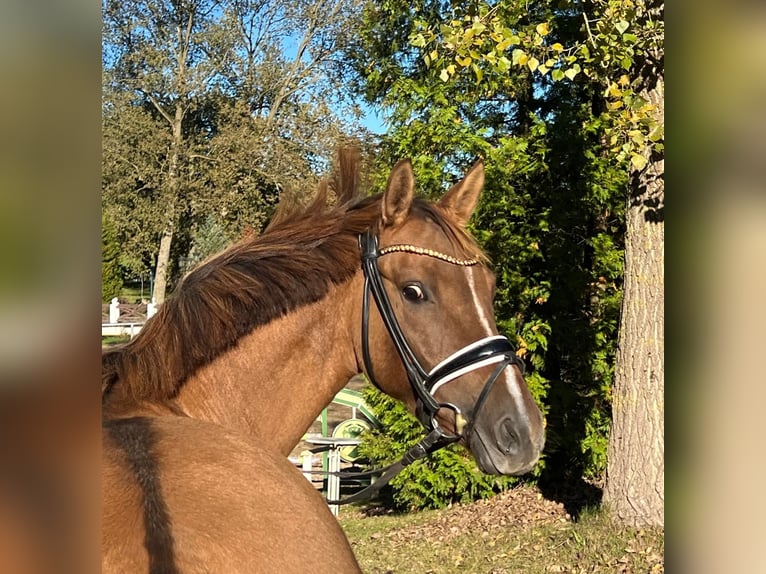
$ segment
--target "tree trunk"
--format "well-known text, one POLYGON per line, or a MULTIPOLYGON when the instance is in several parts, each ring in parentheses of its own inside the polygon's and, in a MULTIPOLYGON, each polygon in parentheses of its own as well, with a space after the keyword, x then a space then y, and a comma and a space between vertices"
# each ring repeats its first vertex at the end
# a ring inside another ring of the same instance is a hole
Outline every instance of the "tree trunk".
POLYGON ((176 205, 179 200, 180 190, 180 180, 179 173, 180 153, 183 143, 183 134, 182 129, 184 114, 184 108, 177 103, 172 125, 173 138, 170 153, 167 186, 168 190, 166 212, 166 224, 161 237, 158 251, 153 296, 154 303, 159 306, 165 300, 168 277, 169 265, 172 242, 176 226, 176 205))
MULTIPOLYGON (((612 405, 613 420, 608 453, 607 482, 603 498, 616 521, 631 526, 661 526, 664 522, 664 156, 661 152, 652 154, 645 170, 631 174, 631 192, 626 217, 626 233, 624 286, 612 405)), ((661 72, 655 75, 655 83, 643 93, 655 106, 656 118, 662 121, 664 108, 664 82, 661 72)))
POLYGON ((173 234, 173 229, 166 229, 163 233, 160 242, 157 258, 157 263, 154 284, 154 288, 152 296, 155 304, 158 305, 164 303, 168 279, 168 271, 173 234))

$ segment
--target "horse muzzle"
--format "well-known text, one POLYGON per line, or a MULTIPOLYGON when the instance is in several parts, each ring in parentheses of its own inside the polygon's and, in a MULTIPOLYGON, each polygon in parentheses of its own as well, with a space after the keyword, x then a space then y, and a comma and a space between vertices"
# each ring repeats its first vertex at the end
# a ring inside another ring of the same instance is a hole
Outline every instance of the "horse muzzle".
POLYGON ((487 474, 504 475, 522 475, 532 470, 539 458, 544 442, 544 433, 539 437, 533 437, 528 425, 522 424, 510 417, 506 417, 494 422, 480 422, 471 426, 466 441, 467 446, 473 455, 480 469, 487 474))

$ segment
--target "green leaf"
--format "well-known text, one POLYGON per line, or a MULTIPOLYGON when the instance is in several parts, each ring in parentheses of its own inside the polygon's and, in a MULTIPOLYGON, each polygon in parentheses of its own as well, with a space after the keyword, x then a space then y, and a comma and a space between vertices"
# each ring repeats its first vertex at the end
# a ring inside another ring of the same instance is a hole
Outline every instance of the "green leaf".
POLYGON ((557 68, 552 71, 551 76, 554 81, 558 81, 562 80, 565 76, 564 72, 561 69, 557 68))

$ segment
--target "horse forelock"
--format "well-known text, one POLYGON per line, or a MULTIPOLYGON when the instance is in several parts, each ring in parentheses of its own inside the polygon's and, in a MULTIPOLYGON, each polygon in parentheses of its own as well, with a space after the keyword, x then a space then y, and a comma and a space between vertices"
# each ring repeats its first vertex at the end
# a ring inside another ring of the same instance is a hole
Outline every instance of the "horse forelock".
MULTIPOLYGON (((239 340, 254 330, 306 305, 322 300, 333 286, 349 281, 360 268, 358 236, 369 228, 380 225, 381 196, 361 197, 357 159, 340 156, 338 170, 332 179, 321 185, 313 201, 305 207, 296 205, 280 214, 260 236, 245 239, 206 261, 189 273, 155 315, 131 342, 118 349, 105 352, 102 361, 102 391, 108 404, 110 390, 118 384, 122 387, 120 392, 135 401, 161 401, 171 399, 195 372, 235 346, 239 340), (328 188, 340 204, 330 205, 326 199, 328 188)), ((413 205, 413 215, 436 223, 445 233, 458 256, 484 257, 476 242, 435 204, 417 198, 413 205)))

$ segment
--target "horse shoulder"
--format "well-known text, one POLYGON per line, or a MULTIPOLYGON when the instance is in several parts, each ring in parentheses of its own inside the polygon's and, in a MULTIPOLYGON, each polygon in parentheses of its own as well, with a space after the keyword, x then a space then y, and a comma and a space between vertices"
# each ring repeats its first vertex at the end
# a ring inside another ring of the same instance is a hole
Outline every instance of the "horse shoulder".
MULTIPOLYGON (((150 420, 154 442, 151 448, 160 485, 162 502, 166 509, 172 541, 173 560, 178 572, 224 571, 229 572, 360 572, 344 533, 317 491, 285 457, 266 451, 247 438, 210 423, 179 417, 158 417, 150 420)), ((130 487, 121 499, 130 504, 130 487)))

